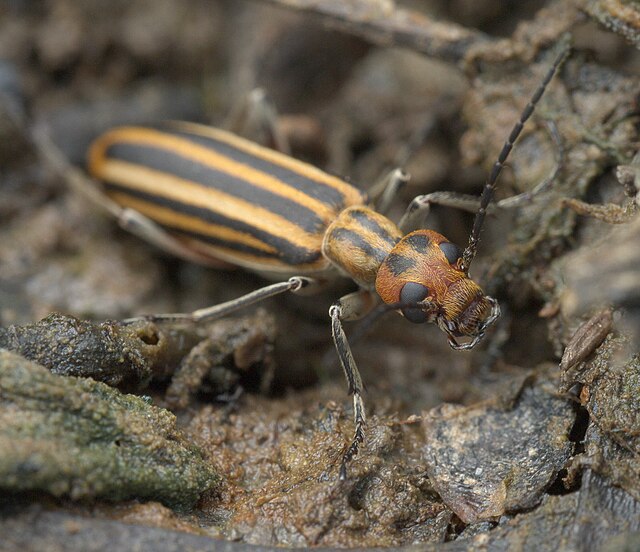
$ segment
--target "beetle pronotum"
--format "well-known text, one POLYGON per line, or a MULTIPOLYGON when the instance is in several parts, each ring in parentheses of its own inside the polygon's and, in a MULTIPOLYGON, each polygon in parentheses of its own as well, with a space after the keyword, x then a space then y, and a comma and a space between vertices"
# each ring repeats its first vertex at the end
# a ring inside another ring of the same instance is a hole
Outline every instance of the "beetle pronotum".
MULTIPOLYGON (((435 322, 446 335, 453 349, 471 349, 501 314, 497 301, 485 295, 467 273, 477 251, 481 229, 497 180, 514 143, 569 49, 564 48, 555 60, 510 133, 485 184, 469 241, 464 251, 433 230, 421 229, 407 233, 418 215, 425 212, 431 203, 448 203, 431 195, 417 196, 410 204, 398 225, 370 206, 365 192, 314 167, 221 130, 190 123, 169 123, 157 128, 125 127, 114 129, 99 137, 90 148, 88 163, 91 174, 104 183, 104 191, 117 206, 121 223, 154 243, 188 259, 211 264, 223 261, 276 279, 289 278, 225 303, 186 314, 151 315, 147 319, 200 321, 220 317, 257 301, 288 291, 296 292, 337 272, 356 281, 360 290, 343 297, 329 308, 332 336, 353 400, 355 433, 341 460, 340 477, 346 478, 346 464, 356 455, 364 438, 366 421, 362 393, 362 381, 343 328, 343 321, 359 319, 373 308, 376 293, 386 305, 414 323, 435 322), (457 337, 467 337, 471 340, 459 344, 457 337)), ((404 176, 398 172, 390 187, 404 176)))

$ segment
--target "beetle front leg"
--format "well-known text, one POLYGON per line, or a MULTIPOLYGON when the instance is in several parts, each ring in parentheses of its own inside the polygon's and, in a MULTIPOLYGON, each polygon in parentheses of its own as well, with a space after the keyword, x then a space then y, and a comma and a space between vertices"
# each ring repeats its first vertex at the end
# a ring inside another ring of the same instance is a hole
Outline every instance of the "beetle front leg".
POLYGON ((363 389, 362 380, 342 325, 342 320, 354 320, 360 318, 370 311, 373 305, 373 295, 365 289, 342 297, 340 301, 332 306, 329 311, 331 319, 332 335, 334 342, 348 385, 348 393, 353 396, 353 400, 355 431, 352 441, 343 456, 339 473, 340 480, 345 480, 347 476, 346 469, 347 464, 357 455, 360 444, 364 441, 365 433, 366 418, 362 396, 363 389))
MULTIPOLYGON (((481 197, 446 191, 444 192, 435 192, 415 197, 408 206, 398 225, 401 230, 406 233, 417 228, 419 222, 423 222, 427 215, 431 205, 438 205, 453 208, 472 213, 477 212, 481 204, 481 197)), ((564 149, 556 124, 552 121, 547 121, 546 126, 554 146, 555 156, 555 163, 548 176, 539 183, 532 189, 510 197, 504 198, 486 207, 488 213, 498 209, 509 209, 519 207, 531 201, 536 196, 548 190, 556 179, 563 165, 564 149)))
POLYGON ((428 194, 417 196, 412 200, 398 224, 398 226, 403 233, 407 233, 415 229, 421 225, 428 214, 431 205, 438 205, 456 208, 469 212, 475 212, 479 204, 479 199, 474 196, 460 194, 453 192, 433 192, 428 194))

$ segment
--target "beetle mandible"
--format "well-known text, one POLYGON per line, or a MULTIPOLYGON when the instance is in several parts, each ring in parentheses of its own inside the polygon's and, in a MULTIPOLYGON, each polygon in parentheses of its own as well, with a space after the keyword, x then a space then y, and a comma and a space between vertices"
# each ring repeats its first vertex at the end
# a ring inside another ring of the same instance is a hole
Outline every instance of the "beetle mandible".
MULTIPOLYGON (((165 314, 143 317, 154 321, 173 320, 198 321, 220 317, 253 303, 287 291, 298 292, 337 272, 356 281, 360 290, 343 297, 329 308, 332 336, 353 400, 355 433, 341 460, 340 479, 346 478, 346 467, 364 440, 366 419, 362 395, 362 381, 343 328, 343 321, 358 319, 370 312, 378 295, 389 309, 397 310, 412 323, 435 322, 444 333, 453 349, 470 349, 476 345, 500 315, 500 306, 469 277, 469 269, 477 251, 481 229, 499 175, 514 144, 552 78, 569 51, 565 48, 556 58, 520 116, 504 144, 483 189, 467 247, 463 250, 433 230, 421 229, 406 233, 417 217, 438 200, 428 195, 415 197, 397 225, 369 204, 365 192, 312 166, 219 129, 188 123, 173 122, 157 128, 123 127, 110 130, 94 142, 87 157, 90 173, 103 183, 106 194, 118 213, 122 225, 161 247, 187 259, 209 264, 225 262, 277 279, 289 278, 228 302, 186 314, 165 314), (471 338, 459 343, 459 337, 471 338)), ((388 185, 391 189, 405 176, 398 172, 388 185)))

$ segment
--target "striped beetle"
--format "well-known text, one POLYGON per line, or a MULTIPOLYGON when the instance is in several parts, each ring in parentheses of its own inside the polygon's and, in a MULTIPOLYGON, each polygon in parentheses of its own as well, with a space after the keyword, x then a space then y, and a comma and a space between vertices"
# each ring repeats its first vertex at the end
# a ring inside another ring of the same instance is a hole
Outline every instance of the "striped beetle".
MULTIPOLYGON (((569 49, 564 48, 544 77, 505 142, 484 187, 468 244, 464 251, 435 231, 423 229, 407 232, 433 202, 457 207, 456 201, 432 194, 415 197, 397 225, 369 204, 366 194, 357 188, 310 165, 221 130, 192 123, 172 122, 156 128, 122 127, 109 131, 94 142, 88 154, 89 172, 103 183, 106 199, 124 227, 151 242, 186 259, 210 265, 233 264, 273 279, 289 279, 263 287, 236 299, 186 314, 162 314, 143 317, 152 321, 181 320, 196 322, 221 317, 248 305, 283 292, 296 292, 322 281, 336 272, 357 282, 359 290, 343 297, 329 308, 332 336, 353 400, 355 433, 341 460, 340 479, 346 478, 346 467, 364 440, 366 419, 362 395, 362 381, 343 328, 343 321, 359 319, 372 310, 378 294, 388 309, 399 311, 411 323, 435 322, 446 335, 453 349, 472 349, 501 314, 497 300, 486 295, 467 273, 477 251, 481 229, 498 177, 515 142, 569 49), (469 337, 466 342, 457 342, 458 337, 469 337)), ((400 171, 390 178, 383 199, 406 177, 400 171)))

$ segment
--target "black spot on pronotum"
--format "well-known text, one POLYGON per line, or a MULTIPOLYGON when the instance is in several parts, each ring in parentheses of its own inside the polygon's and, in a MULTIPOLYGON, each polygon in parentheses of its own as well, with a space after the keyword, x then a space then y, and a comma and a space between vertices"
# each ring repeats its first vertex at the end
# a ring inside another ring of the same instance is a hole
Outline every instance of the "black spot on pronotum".
POLYGON ((444 254, 450 264, 455 264, 461 258, 463 253, 462 249, 458 246, 452 243, 448 242, 444 242, 439 244, 440 249, 444 254))
POLYGON ((429 246, 430 242, 428 237, 424 235, 420 234, 415 234, 407 237, 405 240, 416 252, 421 253, 427 252, 426 251, 429 246))
POLYGON ((399 276, 408 270, 415 266, 415 260, 411 257, 406 256, 395 253, 390 253, 386 258, 385 263, 389 268, 394 276, 399 276))
MULTIPOLYGON (((400 293, 400 303, 417 303, 425 299, 429 294, 429 289, 425 286, 419 283, 411 282, 407 282, 403 287, 400 293)), ((407 320, 414 323, 423 323, 428 321, 428 315, 423 310, 417 307, 409 307, 401 309, 402 313, 407 320)))

